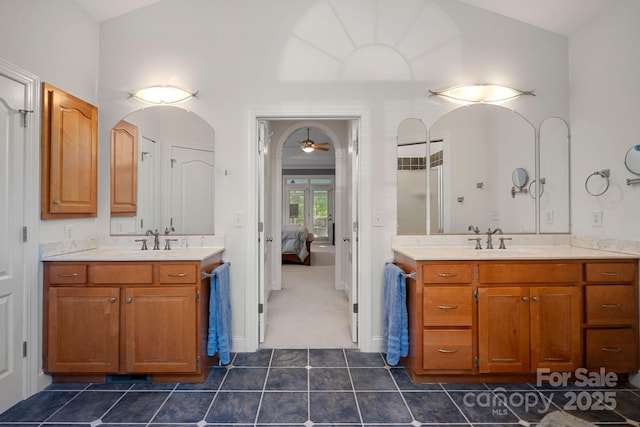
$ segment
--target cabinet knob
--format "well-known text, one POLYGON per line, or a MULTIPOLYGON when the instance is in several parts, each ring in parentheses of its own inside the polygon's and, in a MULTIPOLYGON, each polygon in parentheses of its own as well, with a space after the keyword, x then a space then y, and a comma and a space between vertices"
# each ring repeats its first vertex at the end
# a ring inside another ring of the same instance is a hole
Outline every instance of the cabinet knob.
POLYGON ((60 205, 61 203, 62 202, 58 199, 57 199, 53 201, 53 204, 56 205, 60 205))
POLYGON ((110 300, 111 303, 115 303, 117 300, 117 298, 115 297, 111 297, 110 300))
POLYGON ((133 300, 133 298, 129 297, 126 299, 126 301, 129 305, 133 300))
POLYGON ((539 297, 535 296, 536 297, 532 297, 532 300, 535 302, 539 302, 539 297))
POLYGON ((522 300, 525 302, 529 302, 529 297, 522 297, 522 300))

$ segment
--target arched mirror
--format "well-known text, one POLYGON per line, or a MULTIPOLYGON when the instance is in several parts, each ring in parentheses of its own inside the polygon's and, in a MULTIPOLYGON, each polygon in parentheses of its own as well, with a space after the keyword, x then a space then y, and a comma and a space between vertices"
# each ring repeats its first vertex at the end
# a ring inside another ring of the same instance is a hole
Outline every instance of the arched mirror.
POLYGON ((541 123, 539 132, 540 138, 539 146, 540 158, 540 179, 530 184, 530 192, 532 196, 539 195, 540 223, 540 233, 570 233, 570 196, 569 191, 570 185, 569 166, 570 140, 568 123, 559 117, 551 117, 546 119, 541 123))
POLYGON ((415 118, 409 118, 400 123, 397 135, 397 184, 398 188, 397 207, 398 235, 426 235, 427 219, 427 174, 429 167, 426 160, 427 150, 427 131, 423 122, 415 118))
POLYGON ((214 129, 198 115, 181 108, 168 106, 155 106, 136 111, 124 118, 111 130, 111 234, 143 234, 148 230, 157 230, 165 233, 188 234, 214 234, 214 129))

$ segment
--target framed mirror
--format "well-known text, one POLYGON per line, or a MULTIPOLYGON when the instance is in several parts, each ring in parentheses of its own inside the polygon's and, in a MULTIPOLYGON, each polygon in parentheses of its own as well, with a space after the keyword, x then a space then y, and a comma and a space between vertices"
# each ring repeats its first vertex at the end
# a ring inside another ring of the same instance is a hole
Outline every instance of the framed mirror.
POLYGON ((629 148, 626 154, 624 162, 627 169, 633 174, 640 175, 640 145, 636 145, 629 148))
POLYGON ((205 235, 214 233, 214 180, 215 172, 214 149, 214 129, 198 115, 178 107, 166 106, 155 106, 136 111, 124 118, 111 130, 111 235, 140 235, 149 230, 157 230, 162 233, 191 234, 205 235))

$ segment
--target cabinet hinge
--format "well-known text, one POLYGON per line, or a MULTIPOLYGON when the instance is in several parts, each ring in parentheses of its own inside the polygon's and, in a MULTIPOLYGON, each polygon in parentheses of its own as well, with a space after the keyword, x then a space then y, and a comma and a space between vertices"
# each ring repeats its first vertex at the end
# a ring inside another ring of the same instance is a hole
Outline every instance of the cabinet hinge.
POLYGON ((196 356, 196 367, 199 367, 200 365, 200 356, 196 356))
POLYGON ((264 312, 264 305, 261 303, 259 303, 258 308, 258 313, 261 314, 264 312))
POLYGON ((200 299, 200 291, 196 291, 196 301, 199 301, 200 299))
POLYGON ((358 314, 358 305, 359 304, 355 303, 353 305, 353 312, 354 314, 358 314))
POLYGON ((475 358, 474 356, 474 361, 475 367, 479 368, 479 358, 477 355, 475 358))
POLYGON ((22 231, 22 240, 23 242, 27 242, 28 236, 28 230, 27 226, 23 226, 22 231))
POLYGON ((473 294, 473 298, 475 302, 478 302, 478 290, 474 290, 473 294))
POLYGON ((22 357, 27 357, 27 343, 28 342, 24 341, 22 347, 22 357))

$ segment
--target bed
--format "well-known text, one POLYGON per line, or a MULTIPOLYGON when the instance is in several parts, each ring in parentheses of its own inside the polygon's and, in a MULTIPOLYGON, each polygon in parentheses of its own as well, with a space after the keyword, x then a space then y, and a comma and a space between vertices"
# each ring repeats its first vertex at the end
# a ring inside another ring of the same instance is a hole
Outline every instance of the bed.
POLYGON ((311 243, 314 237, 304 226, 297 226, 285 225, 282 229, 282 264, 290 263, 301 264, 307 266, 311 266, 311 243))

